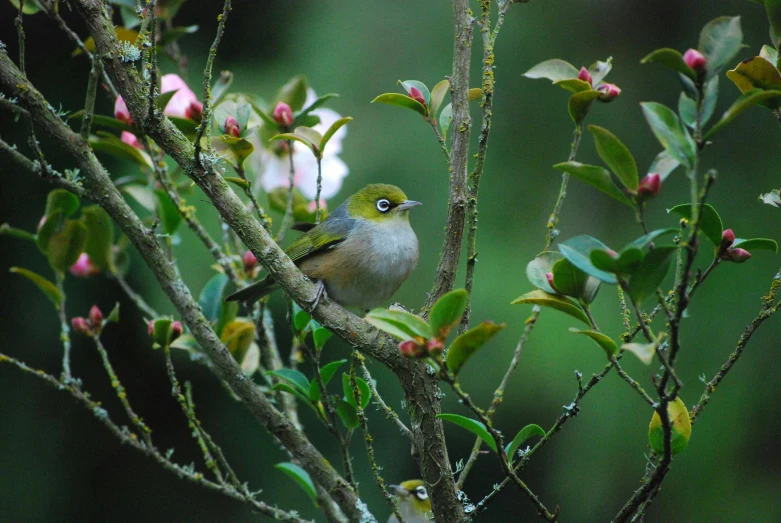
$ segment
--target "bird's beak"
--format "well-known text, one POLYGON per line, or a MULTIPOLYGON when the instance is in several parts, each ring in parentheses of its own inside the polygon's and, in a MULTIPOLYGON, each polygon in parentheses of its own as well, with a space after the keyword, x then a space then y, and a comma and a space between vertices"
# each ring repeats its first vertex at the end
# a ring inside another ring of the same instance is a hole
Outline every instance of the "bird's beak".
POLYGON ((404 200, 404 201, 396 207, 400 211, 407 210, 416 206, 423 205, 419 202, 410 200, 404 200))
MULTIPOLYGON (((401 497, 405 497, 409 495, 409 491, 405 488, 399 485, 390 485, 390 489, 391 488, 395 491, 397 495, 401 497)), ((416 203, 418 202, 413 202, 416 203)))

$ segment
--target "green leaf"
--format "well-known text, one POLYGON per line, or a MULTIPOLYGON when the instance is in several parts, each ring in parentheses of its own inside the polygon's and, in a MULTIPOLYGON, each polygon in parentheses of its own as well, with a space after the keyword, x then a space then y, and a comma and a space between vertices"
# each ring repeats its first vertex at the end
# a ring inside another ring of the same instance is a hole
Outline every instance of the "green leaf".
POLYGON ((497 451, 497 446, 493 437, 487 430, 485 425, 479 421, 459 415, 446 413, 443 413, 436 416, 439 418, 462 427, 479 437, 495 452, 497 451))
POLYGON ((658 229, 653 231, 634 240, 625 246, 621 251, 622 252, 632 248, 642 249, 643 248, 658 237, 668 234, 674 234, 679 232, 679 228, 671 227, 670 228, 658 229))
POLYGON ((153 191, 144 186, 136 185, 125 185, 120 188, 120 191, 130 196, 143 207, 150 212, 154 212, 157 206, 157 198, 153 191))
POLYGON ((556 251, 546 251, 541 253, 527 264, 526 271, 527 278, 534 286, 550 294, 557 294, 555 290, 550 285, 547 279, 547 273, 552 273, 552 268, 554 263, 563 258, 562 254, 556 251))
POLYGON ((59 210, 62 214, 63 218, 70 217, 78 210, 80 203, 78 197, 71 193, 63 189, 56 189, 48 193, 46 206, 44 216, 49 216, 59 210))
POLYGON ((224 292, 226 287, 229 282, 229 278, 224 273, 216 273, 210 278, 204 286, 199 296, 198 302, 202 312, 208 321, 212 323, 219 319, 222 305, 224 292))
POLYGON ((657 173, 659 174, 662 181, 666 179, 672 171, 676 169, 680 165, 679 161, 671 157, 666 150, 662 150, 654 159, 648 170, 648 174, 657 173))
MULTIPOLYGON (((319 97, 308 106, 304 108, 296 115, 292 124, 293 128, 301 126, 311 127, 314 125, 309 125, 307 122, 311 112, 322 106, 331 98, 339 97, 339 95, 335 93, 330 93, 319 97)), ((319 117, 317 122, 319 124, 319 117)))
POLYGON ((759 56, 766 59, 772 64, 777 63, 778 59, 778 51, 774 48, 764 44, 760 51, 759 56))
POLYGON ((26 278, 36 285, 49 299, 58 311, 60 308, 60 304, 62 301, 62 295, 54 283, 32 271, 19 267, 12 267, 8 270, 13 273, 18 274, 26 278))
POLYGON ((452 104, 448 104, 444 108, 440 114, 439 119, 439 124, 442 135, 445 140, 447 139, 447 134, 450 124, 452 120, 452 104))
POLYGON ((552 269, 554 286, 558 293, 573 297, 580 300, 585 303, 591 303, 596 296, 599 286, 599 280, 587 274, 573 265, 570 261, 565 258, 555 262, 552 269))
POLYGON ((239 318, 228 323, 223 326, 220 334, 220 339, 225 345, 234 358, 239 364, 243 363, 244 359, 255 339, 256 335, 255 325, 252 320, 245 318, 239 318))
POLYGON ((113 271, 113 258, 112 254, 113 246, 113 224, 111 219, 107 212, 97 205, 93 205, 82 209, 82 220, 87 230, 87 238, 84 250, 89 256, 91 263, 100 269, 107 269, 113 271))
POLYGON ((11 226, 7 223, 3 223, 0 227, 0 236, 9 236, 18 239, 28 240, 32 241, 36 241, 36 236, 22 229, 15 228, 11 226))
POLYGON ((310 400, 307 396, 303 394, 296 388, 292 386, 285 382, 280 382, 273 385, 271 389, 273 391, 282 391, 297 397, 302 403, 307 405, 317 412, 316 407, 312 404, 310 400))
POLYGON ((778 245, 775 240, 764 238, 742 239, 736 238, 732 245, 733 249, 739 247, 750 252, 756 250, 765 250, 777 253, 778 251, 778 245))
POLYGON ((444 294, 432 307, 429 316, 429 321, 432 333, 441 340, 445 340, 453 328, 459 324, 466 310, 469 300, 469 295, 465 289, 457 289, 444 294))
POLYGON ((224 177, 225 180, 234 184, 240 187, 245 190, 249 189, 250 186, 248 181, 244 179, 237 177, 224 177))
MULTIPOLYGON (((24 4, 21 12, 25 15, 34 15, 42 9, 41 5, 39 4, 37 0, 27 0, 24 4)), ((10 0, 10 2, 14 8, 17 13, 18 11, 21 0, 10 0)))
POLYGON ((583 80, 576 78, 572 78, 568 79, 564 79, 554 82, 554 84, 574 93, 577 93, 585 91, 591 91, 592 89, 591 84, 583 80))
POLYGON ((714 76, 735 56, 742 46, 742 33, 740 25, 740 17, 730 17, 722 16, 711 21, 701 30, 698 49, 705 56, 707 65, 707 78, 714 76))
POLYGON ((642 102, 641 106, 645 117, 652 131, 658 140, 671 156, 685 166, 691 168, 696 160, 696 145, 693 139, 676 114, 664 105, 654 102, 642 102))
POLYGON ((633 207, 632 203, 625 195, 615 184, 612 179, 609 171, 599 166, 584 164, 573 161, 560 163, 553 166, 554 168, 565 172, 597 189, 620 202, 628 206, 633 207))
POLYGON ((590 259, 590 253, 594 250, 598 250, 609 251, 610 249, 604 244, 595 238, 584 235, 580 235, 559 244, 559 251, 574 265, 583 271, 595 277, 608 284, 616 284, 617 280, 614 275, 598 269, 593 265, 590 259))
POLYGON ((238 314, 239 308, 239 302, 227 302, 223 301, 220 306, 218 313, 219 314, 217 323, 214 328, 216 333, 221 336, 222 336, 226 326, 235 320, 238 314))
POLYGON ((464 364, 470 357, 496 334, 505 328, 507 324, 497 324, 487 321, 457 336, 449 348, 447 354, 447 364, 448 368, 453 375, 457 376, 464 364))
POLYGON ((632 353, 646 365, 650 365, 656 350, 656 343, 626 343, 622 345, 621 349, 632 353))
POLYGON ((568 111, 573 121, 577 124, 581 124, 589 114, 594 102, 599 96, 601 92, 594 90, 585 90, 587 91, 577 92, 571 96, 568 101, 568 111))
POLYGON ((250 156, 254 151, 254 145, 246 139, 225 134, 220 136, 221 141, 226 144, 232 155, 236 163, 240 167, 242 167, 246 158, 250 156))
POLYGON ((399 80, 397 83, 403 87, 408 95, 411 87, 415 87, 420 90, 424 98, 427 107, 430 107, 431 101, 431 96, 429 90, 427 86, 421 82, 416 80, 411 80, 403 81, 399 80))
POLYGON ((588 68, 588 70, 592 77, 592 85, 598 86, 611 70, 612 68, 612 57, 608 57, 606 61, 597 61, 588 68))
MULTIPOLYGON (((692 428, 688 410, 680 398, 676 398, 675 401, 669 403, 667 408, 668 416, 671 422, 671 450, 672 454, 677 454, 683 451, 686 447, 691 436, 692 428)), ((649 442, 653 450, 660 455, 664 453, 664 436, 661 418, 655 410, 649 428, 649 442)))
POLYGON ((144 168, 153 169, 152 161, 146 153, 122 141, 115 136, 98 130, 97 136, 90 136, 89 143, 93 150, 107 154, 121 160, 129 160, 144 168))
POLYGON ((425 117, 428 113, 427 109, 422 104, 406 95, 398 93, 386 93, 376 97, 371 103, 378 102, 409 109, 414 111, 425 117))
POLYGON ((39 250, 43 253, 47 253, 51 237, 61 231, 65 222, 62 210, 55 210, 45 216, 45 220, 38 230, 36 237, 36 244, 39 250))
POLYGON ((351 117, 344 117, 334 122, 324 134, 319 144, 319 150, 324 151, 327 144, 336 132, 343 126, 354 119, 351 117))
POLYGON ((337 413, 340 419, 347 429, 353 430, 359 426, 359 421, 355 407, 343 400, 339 400, 337 404, 337 413))
POLYGON ((575 333, 582 334, 589 337, 603 349, 609 358, 617 353, 618 349, 617 344, 608 336, 600 332, 592 330, 579 330, 574 328, 570 328, 569 331, 575 333))
POLYGON ((198 31, 199 27, 198 25, 193 25, 189 26, 184 26, 174 27, 164 30, 160 36, 157 45, 163 47, 178 40, 184 36, 189 34, 193 34, 198 31))
POLYGON ((87 239, 87 229, 81 221, 71 220, 66 220, 61 230, 50 237, 47 247, 47 256, 50 266, 56 271, 63 274, 67 269, 75 263, 84 250, 87 239))
MULTIPOLYGON (((727 76, 739 89, 743 93, 751 92, 755 89, 768 90, 781 90, 781 74, 774 64, 762 57, 757 56, 742 61, 733 69, 726 73, 727 76)), ((775 106, 766 101, 762 104, 772 109, 778 108, 777 103, 775 106)))
POLYGON ((566 297, 548 293, 541 290, 535 290, 521 296, 513 301, 512 304, 532 304, 556 309, 577 319, 588 325, 591 325, 582 308, 570 299, 566 297))
POLYGON ((288 462, 275 464, 275 468, 283 472, 297 483, 309 496, 317 507, 317 494, 314 484, 309 475, 304 469, 293 463, 289 463, 288 462))
POLYGON ((720 120, 709 129, 704 138, 709 138, 728 124, 744 111, 754 105, 765 103, 769 103, 781 105, 781 91, 774 90, 768 91, 764 91, 754 90, 746 93, 742 95, 732 104, 728 110, 724 112, 720 120))
POLYGON ((304 374, 297 370, 285 368, 279 368, 281 369, 266 372, 266 376, 274 376, 287 382, 300 392, 306 396, 308 396, 310 385, 309 381, 304 374))
POLYGON ((544 437, 547 433, 541 427, 535 424, 529 424, 520 430, 509 444, 505 448, 505 452, 509 460, 511 461, 522 444, 529 439, 536 436, 544 437))
POLYGON ((182 216, 177 207, 168 195, 164 189, 158 189, 154 191, 158 201, 157 211, 160 218, 163 229, 166 234, 171 235, 175 233, 182 220, 182 216))
MULTIPOLYGON (((288 104, 294 112, 300 110, 303 106, 306 100, 307 96, 308 83, 305 77, 301 76, 296 76, 286 83, 277 94, 276 99, 277 102, 284 102, 288 104)), ((277 105, 275 103, 272 107, 277 105)))
POLYGON ((680 94, 678 104, 678 111, 680 118, 684 124, 693 129, 695 127, 697 111, 696 101, 690 98, 682 91, 680 94))
POLYGON ((781 206, 781 195, 778 189, 773 189, 770 193, 760 194, 759 199, 764 203, 770 205, 777 208, 781 206))
POLYGON ((715 109, 716 103, 718 98, 719 80, 719 76, 714 76, 705 84, 704 95, 701 111, 701 125, 705 125, 711 118, 715 109))
POLYGON ((660 287, 668 271, 673 255, 678 246, 657 246, 647 254, 629 279, 628 286, 629 294, 633 301, 638 304, 648 297, 654 294, 656 290, 660 287))
POLYGON ((310 330, 312 333, 313 341, 315 345, 316 351, 321 351, 327 341, 333 336, 332 332, 324 327, 318 322, 314 318, 310 322, 310 330))
POLYGON ((438 113, 446 95, 450 92, 450 85, 449 80, 445 79, 437 83, 432 90, 431 93, 430 112, 435 115, 438 113))
MULTIPOLYGON (((723 228, 722 220, 714 207, 709 204, 704 204, 699 220, 700 222, 700 231, 717 247, 721 244, 723 228)), ((687 219, 691 219, 691 204, 681 204, 667 210, 668 213, 675 213, 687 219)))
POLYGON ((376 308, 366 315, 365 320, 379 329, 389 334, 402 340, 421 338, 425 340, 431 339, 433 335, 431 328, 423 319, 418 316, 404 311, 396 310, 389 310, 381 308, 376 308))
POLYGON ((634 192, 638 186, 638 173, 635 161, 631 154, 624 144, 614 135, 604 128, 589 124, 588 129, 594 135, 597 151, 600 157, 615 174, 624 186, 634 192))
POLYGON ((621 270, 619 263, 619 257, 604 250, 597 249, 590 251, 589 258, 594 266, 598 269, 606 272, 620 274, 621 270))
POLYGON ((155 104, 158 110, 164 111, 168 103, 178 91, 180 89, 175 89, 177 90, 168 91, 159 95, 155 100, 155 104))
POLYGON ((154 320, 152 336, 154 348, 161 348, 169 345, 173 333, 172 326, 172 320, 169 318, 162 318, 154 320))
MULTIPOLYGON (((348 361, 344 359, 329 363, 321 368, 320 373, 321 378, 325 386, 327 386, 339 368, 348 361)), ((316 404, 321 398, 322 393, 317 379, 315 378, 309 383, 309 399, 316 404)))
MULTIPOLYGON (((361 399, 361 410, 364 410, 368 405, 371 399, 371 392, 367 382, 356 375, 356 384, 357 384, 361 399)), ((343 373, 342 378, 343 392, 345 401, 357 410, 357 406, 350 380, 349 374, 343 373)))
POLYGON ((114 306, 105 320, 105 323, 118 323, 120 318, 120 303, 116 302, 114 306))
POLYGON ((172 116, 167 116, 168 120, 170 120, 173 125, 189 139, 194 139, 197 134, 197 129, 199 124, 193 120, 189 119, 172 116))
POLYGON ((467 93, 468 102, 473 102, 473 101, 481 99, 483 95, 483 92, 481 88, 470 88, 467 93))
MULTIPOLYGON (((104 115, 93 114, 92 121, 94 125, 130 132, 133 132, 133 128, 124 122, 104 115)), ((68 119, 82 121, 84 117, 84 109, 68 115, 68 119)))
POLYGON ((211 88, 211 92, 213 100, 212 103, 214 107, 217 107, 223 100, 234 79, 232 71, 222 70, 217 80, 211 88))
POLYGON ((309 148, 317 158, 322 154, 319 145, 323 141, 323 136, 313 129, 305 127, 297 127, 293 133, 286 133, 273 136, 270 141, 277 140, 292 140, 300 142, 309 148))
POLYGON ((558 59, 551 59, 536 65, 522 75, 528 78, 535 79, 546 78, 555 83, 555 82, 566 79, 577 78, 578 74, 578 70, 566 61, 558 59))
POLYGON ((301 308, 297 303, 293 302, 292 305, 292 320, 293 326, 297 333, 301 333, 305 328, 309 326, 312 318, 310 314, 306 311, 301 308))
POLYGON ((641 61, 642 64, 655 63, 663 65, 693 79, 697 79, 694 72, 684 61, 680 52, 674 49, 668 48, 662 48, 654 51, 644 57, 641 61))

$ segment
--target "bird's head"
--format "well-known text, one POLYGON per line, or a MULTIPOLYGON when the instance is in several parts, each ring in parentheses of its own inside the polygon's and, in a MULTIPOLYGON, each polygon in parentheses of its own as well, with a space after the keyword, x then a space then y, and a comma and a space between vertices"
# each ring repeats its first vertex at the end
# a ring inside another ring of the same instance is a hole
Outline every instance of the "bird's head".
POLYGON ((413 207, 420 205, 420 202, 408 200, 403 191, 396 186, 385 184, 371 184, 350 197, 347 207, 349 213, 353 217, 379 222, 396 219, 408 220, 408 211, 413 207))
POLYGON ((391 485, 391 488, 395 491, 396 495, 399 500, 399 505, 403 512, 405 507, 410 507, 413 509, 409 512, 422 516, 431 510, 431 503, 423 481, 419 480, 407 480, 398 485, 391 485))

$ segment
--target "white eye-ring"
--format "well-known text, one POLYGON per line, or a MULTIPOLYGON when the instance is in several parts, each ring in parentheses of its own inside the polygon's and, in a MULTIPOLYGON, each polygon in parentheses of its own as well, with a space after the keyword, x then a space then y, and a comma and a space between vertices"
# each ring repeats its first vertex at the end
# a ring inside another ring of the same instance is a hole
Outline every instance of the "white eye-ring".
POLYGON ((389 200, 382 198, 384 199, 379 199, 376 204, 377 209, 381 212, 384 213, 388 211, 390 209, 391 205, 389 201, 389 200))
POLYGON ((420 500, 424 500, 428 499, 428 495, 426 489, 422 486, 415 489, 415 493, 416 497, 420 500))

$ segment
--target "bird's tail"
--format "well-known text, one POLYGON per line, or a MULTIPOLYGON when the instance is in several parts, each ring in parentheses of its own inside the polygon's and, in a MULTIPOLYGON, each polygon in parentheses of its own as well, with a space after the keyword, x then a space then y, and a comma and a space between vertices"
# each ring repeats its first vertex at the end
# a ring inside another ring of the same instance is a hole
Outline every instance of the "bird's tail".
POLYGON ((277 283, 269 276, 268 276, 262 280, 240 290, 230 295, 225 298, 226 301, 241 301, 248 305, 254 303, 272 292, 278 288, 277 283))

